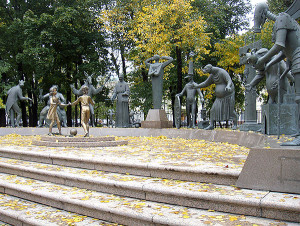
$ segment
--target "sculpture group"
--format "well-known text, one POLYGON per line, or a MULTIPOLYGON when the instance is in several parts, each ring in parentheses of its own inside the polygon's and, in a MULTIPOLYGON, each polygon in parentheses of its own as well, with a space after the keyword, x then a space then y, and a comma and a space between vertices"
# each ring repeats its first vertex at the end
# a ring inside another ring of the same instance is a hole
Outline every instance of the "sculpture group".
MULTIPOLYGON (((271 114, 270 109, 275 109, 274 106, 278 106, 278 116, 277 125, 280 132, 280 119, 282 118, 279 107, 283 104, 294 104, 300 105, 300 27, 295 19, 298 17, 297 10, 291 9, 277 15, 270 12, 266 3, 261 3, 256 6, 254 17, 254 32, 260 32, 262 26, 267 19, 275 21, 272 37, 274 44, 271 49, 262 48, 254 49, 250 52, 244 54, 248 65, 252 65, 256 70, 256 74, 252 79, 248 80, 245 86, 246 94, 252 92, 257 84, 266 78, 266 87, 269 97, 268 104, 265 108, 265 114, 271 114)), ((202 70, 209 75, 205 81, 199 84, 195 83, 193 78, 194 74, 193 62, 189 59, 189 70, 185 79, 188 80, 182 91, 175 96, 175 113, 176 127, 179 128, 181 121, 181 100, 183 95, 186 94, 186 106, 187 126, 190 128, 196 128, 197 110, 197 93, 200 99, 200 104, 204 104, 204 98, 201 89, 215 84, 215 100, 210 111, 210 124, 204 129, 214 129, 215 122, 228 121, 232 121, 233 125, 232 129, 237 129, 237 124, 238 116, 235 110, 235 88, 230 76, 226 70, 209 64, 205 66, 202 70)), ((86 74, 86 79, 84 85, 77 89, 71 84, 71 88, 73 92, 78 98, 75 102, 66 104, 65 99, 56 86, 51 87, 49 93, 42 95, 42 91, 40 91, 40 100, 45 100, 49 99, 47 104, 40 113, 39 126, 43 126, 48 119, 49 129, 49 135, 52 135, 52 127, 56 123, 60 134, 61 132, 61 124, 66 127, 66 113, 64 108, 69 105, 81 104, 81 122, 84 129, 85 136, 89 136, 89 120, 91 116, 91 124, 93 127, 95 118, 93 96, 101 92, 109 78, 105 82, 101 87, 95 88, 92 84, 92 77, 86 74)), ((155 55, 145 61, 145 65, 149 68, 148 75, 151 76, 152 90, 153 109, 161 109, 163 93, 163 83, 164 69, 173 62, 173 57, 155 55)), ((116 119, 115 126, 125 128, 130 126, 129 101, 130 90, 128 84, 124 81, 124 77, 121 75, 118 82, 115 86, 111 100, 117 99, 116 106, 116 119)), ((8 92, 6 108, 6 116, 10 116, 11 126, 19 126, 21 116, 21 112, 16 101, 32 100, 22 95, 22 88, 24 85, 24 81, 20 80, 18 85, 11 88, 8 92)), ((286 145, 300 145, 300 137, 285 144, 286 145)), ((299 113, 297 109, 297 116, 295 116, 297 131, 299 136, 299 113)))

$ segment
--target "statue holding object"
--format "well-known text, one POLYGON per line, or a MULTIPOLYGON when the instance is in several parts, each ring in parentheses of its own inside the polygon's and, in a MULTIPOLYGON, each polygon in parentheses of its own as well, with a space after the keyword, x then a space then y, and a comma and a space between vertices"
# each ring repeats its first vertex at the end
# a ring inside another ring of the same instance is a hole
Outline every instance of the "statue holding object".
POLYGON ((234 85, 228 73, 224 69, 217 67, 213 67, 210 63, 204 67, 203 72, 210 74, 208 78, 203 82, 199 84, 193 85, 194 89, 207 87, 213 84, 217 85, 216 86, 215 91, 216 99, 211 109, 210 114, 210 125, 204 129, 209 130, 214 129, 214 122, 219 121, 232 120, 234 125, 233 125, 232 129, 237 129, 237 115, 234 109, 235 103, 235 90, 234 85))
POLYGON ((75 101, 70 105, 75 105, 79 103, 80 101, 81 105, 81 123, 83 127, 85 135, 84 136, 84 137, 88 137, 89 135, 89 122, 88 124, 90 117, 90 106, 94 106, 94 103, 92 99, 88 94, 89 90, 89 87, 85 85, 83 85, 80 90, 82 90, 83 94, 83 95, 79 97, 76 101, 75 101))
POLYGON ((194 75, 193 68, 193 63, 191 60, 189 63, 189 70, 188 74, 185 78, 189 80, 189 81, 185 86, 181 93, 177 94, 176 97, 180 97, 181 96, 186 92, 186 106, 187 118, 187 122, 188 128, 195 128, 196 116, 196 109, 197 105, 196 100, 195 98, 197 93, 198 93, 200 97, 200 100, 203 104, 204 100, 203 96, 200 89, 201 88, 194 89, 196 88, 192 88, 197 85, 194 81, 193 78, 193 73, 194 75))
MULTIPOLYGON (((92 76, 87 75, 85 72, 86 78, 84 85, 88 87, 89 88, 88 91, 87 95, 91 97, 92 99, 92 96, 97 94, 101 92, 107 81, 109 80, 110 76, 108 76, 106 80, 102 86, 96 89, 92 84, 92 76)), ((94 109, 93 105, 90 104, 90 110, 91 120, 91 124, 94 128, 95 125, 94 123, 95 119, 95 116, 94 109)), ((75 89, 74 85, 70 85, 70 86, 72 90, 75 95, 79 96, 83 95, 83 89, 82 91, 83 85, 79 90, 75 89)))
MULTIPOLYGON (((278 80, 280 80, 279 89, 280 87, 280 103, 282 103, 284 94, 293 92, 293 89, 288 80, 290 80, 290 82, 294 82, 294 78, 289 71, 284 77, 280 78, 278 76, 278 72, 280 72, 280 76, 286 69, 286 64, 282 59, 281 61, 268 67, 263 68, 262 70, 258 70, 256 75, 250 83, 245 86, 247 90, 251 90, 261 81, 266 77, 266 86, 269 97, 268 104, 278 103, 278 80)), ((253 51, 245 55, 247 59, 250 64, 255 65, 258 59, 264 56, 269 50, 265 48, 261 48, 255 52, 253 51)), ((276 56, 271 58, 272 61, 276 56)))
POLYGON ((164 68, 168 65, 173 61, 173 58, 171 57, 155 55, 154 56, 150 58, 145 61, 146 66, 150 68, 148 73, 151 77, 152 83, 152 88, 153 108, 156 109, 161 109, 163 92, 163 82, 164 68), (166 60, 166 61, 162 63, 158 61, 161 60, 166 60), (154 61, 154 64, 149 62, 154 61))
POLYGON ((53 126, 55 122, 57 123, 57 127, 59 131, 60 136, 61 134, 61 126, 59 118, 57 112, 57 108, 58 106, 63 107, 65 107, 69 105, 70 104, 65 104, 61 103, 59 98, 57 96, 57 86, 52 86, 50 89, 49 96, 50 106, 47 115, 47 119, 51 121, 49 127, 49 136, 53 135, 52 130, 53 126))
MULTIPOLYGON (((254 14, 254 32, 258 33, 261 32, 261 28, 267 18, 276 22, 273 27, 272 40, 274 44, 270 50, 262 57, 257 60, 255 66, 258 70, 263 69, 265 64, 267 68, 273 64, 287 58, 287 71, 291 68, 291 72, 294 77, 295 81, 295 87, 296 95, 295 100, 298 105, 300 105, 300 38, 300 27, 296 20, 299 16, 300 12, 299 8, 299 1, 295 1, 293 5, 285 12, 281 13, 277 16, 271 13, 266 3, 261 3, 256 6, 254 14), (278 56, 268 64, 268 63, 274 55, 278 56)), ((300 145, 300 137, 297 137, 293 142, 287 142, 282 145, 288 145, 295 146, 300 145)))
POLYGON ((10 114, 10 122, 12 127, 19 127, 19 125, 21 118, 21 110, 18 105, 17 102, 19 100, 23 101, 26 100, 32 101, 32 99, 27 97, 24 97, 22 93, 22 87, 24 86, 24 82, 23 80, 19 80, 19 84, 18 85, 11 88, 7 93, 8 95, 6 103, 6 117, 7 119, 10 114), (16 120, 16 124, 15 121, 15 112, 17 115, 16 120))

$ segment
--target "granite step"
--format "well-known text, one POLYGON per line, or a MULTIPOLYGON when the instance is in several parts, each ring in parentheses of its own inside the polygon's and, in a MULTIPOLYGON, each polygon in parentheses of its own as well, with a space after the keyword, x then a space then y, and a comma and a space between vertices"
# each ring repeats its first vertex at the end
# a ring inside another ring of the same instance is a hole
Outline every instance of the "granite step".
POLYGON ((93 226, 116 226, 116 223, 111 223, 97 219, 74 213, 66 211, 49 206, 30 201, 6 194, 0 193, 0 226, 8 226, 12 225, 16 226, 23 225, 53 226, 58 225, 70 225, 93 226))
POLYGON ((72 167, 102 171, 112 172, 124 174, 128 173, 132 175, 154 177, 169 179, 211 183, 217 184, 228 185, 235 184, 241 171, 235 169, 225 168, 225 169, 206 164, 205 167, 201 166, 190 167, 161 164, 155 161, 151 162, 147 161, 143 162, 138 162, 131 159, 121 159, 111 158, 103 156, 103 158, 95 158, 92 154, 88 153, 85 155, 78 156, 78 154, 66 153, 63 150, 59 149, 54 152, 51 150, 42 150, 32 147, 30 149, 26 148, 4 147, 6 148, 0 148, 0 157, 4 157, 9 158, 36 162, 56 165, 68 167, 72 167))
MULTIPOLYGON (((110 194, 87 189, 83 189, 71 186, 59 185, 54 183, 31 179, 10 174, 0 173, 0 192, 4 193, 10 196, 14 196, 34 202, 82 215, 115 223, 127 225, 194 225, 217 224, 230 225, 228 224, 241 225, 283 225, 297 225, 296 223, 288 222, 281 222, 277 220, 265 219, 275 212, 269 213, 267 209, 263 208, 260 212, 261 217, 251 217, 242 215, 230 214, 213 210, 204 210, 193 208, 189 208, 179 205, 173 205, 162 203, 149 201, 110 194)), ((296 211, 295 203, 289 202, 290 210, 296 211)), ((266 207, 271 204, 267 201, 261 201, 261 205, 266 207)), ((281 209, 282 213, 275 213, 282 216, 287 214, 281 209)), ((279 209, 279 202, 276 207, 275 203, 272 207, 279 209)), ((293 217, 299 217, 299 211, 297 216, 293 217)), ((296 222, 300 222, 298 218, 296 222)))
POLYGON ((246 189, 239 189, 233 185, 229 186, 204 183, 138 176, 105 172, 101 171, 59 166, 4 158, 0 158, 0 172, 55 183, 61 185, 73 186, 82 189, 90 189, 95 191, 118 195, 151 201, 160 202, 188 207, 206 209, 211 209, 224 212, 262 217, 262 211, 269 218, 300 222, 300 204, 300 195, 286 195, 279 193, 246 189))

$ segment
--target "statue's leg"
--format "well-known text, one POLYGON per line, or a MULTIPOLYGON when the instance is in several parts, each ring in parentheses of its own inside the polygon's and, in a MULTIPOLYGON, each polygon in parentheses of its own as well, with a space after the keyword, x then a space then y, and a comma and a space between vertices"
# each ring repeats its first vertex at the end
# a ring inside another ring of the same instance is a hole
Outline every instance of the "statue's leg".
POLYGON ((13 109, 11 107, 10 112, 10 121, 11 127, 14 127, 15 125, 15 121, 14 116, 15 118, 15 113, 13 109))
POLYGON ((95 121, 95 117, 93 105, 90 104, 90 106, 89 104, 90 108, 91 122, 91 126, 94 127, 95 126, 94 121, 95 121))
POLYGON ((38 127, 42 127, 44 125, 44 121, 48 112, 49 108, 49 106, 45 106, 40 113, 39 123, 37 124, 39 124, 38 127))
POLYGON ((56 123, 57 121, 57 125, 59 132, 60 136, 61 134, 61 124, 59 119, 57 117, 56 123))
POLYGON ((192 116, 192 128, 195 128, 196 114, 196 102, 194 101, 192 105, 192 114, 191 112, 192 116))
POLYGON ((192 124, 191 113, 191 105, 187 102, 186 106, 187 118, 187 124, 188 128, 191 128, 192 124))
POLYGON ((54 122, 54 119, 52 119, 50 124, 49 127, 49 134, 47 134, 51 136, 52 134, 53 136, 52 131, 53 126, 54 122))
POLYGON ((19 123, 21 119, 22 114, 21 116, 21 110, 17 104, 16 102, 12 107, 13 111, 16 112, 17 115, 16 122, 15 126, 18 127, 19 127, 19 123))
POLYGON ((158 75, 160 76, 152 76, 152 88, 153 108, 156 109, 161 109, 162 102, 163 86, 163 75, 158 75))
POLYGON ((215 120, 213 118, 213 109, 211 109, 210 116, 210 125, 204 129, 207 130, 213 130, 214 128, 214 124, 215 120))

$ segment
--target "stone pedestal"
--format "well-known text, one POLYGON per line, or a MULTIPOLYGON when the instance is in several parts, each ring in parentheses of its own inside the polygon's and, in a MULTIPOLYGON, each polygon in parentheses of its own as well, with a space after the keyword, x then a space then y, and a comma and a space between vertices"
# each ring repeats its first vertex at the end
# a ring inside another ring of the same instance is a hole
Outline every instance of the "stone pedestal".
POLYGON ((165 128, 172 128, 173 126, 173 122, 168 120, 167 116, 165 111, 161 109, 150 109, 147 116, 146 120, 141 122, 141 127, 144 128, 154 128, 158 129, 165 128))
MULTIPOLYGON (((292 134, 296 134, 298 131, 298 107, 296 103, 292 104, 290 104, 284 103, 280 105, 280 134, 290 135, 292 134)), ((272 135, 277 135, 278 133, 278 105, 276 104, 267 104, 262 106, 262 132, 263 134, 272 135)))
POLYGON ((269 149, 259 148, 255 148, 251 149, 241 173, 239 177, 236 185, 241 188, 246 188, 264 190, 300 194, 300 152, 299 147, 294 147, 292 148, 273 148, 269 149))
POLYGON ((239 126, 239 130, 242 131, 257 131, 261 130, 262 126, 262 125, 255 122, 251 123, 252 122, 247 122, 243 123, 243 124, 239 126))
POLYGON ((204 129, 209 126, 209 124, 210 122, 206 120, 204 121, 202 121, 198 122, 198 128, 200 129, 204 129))

